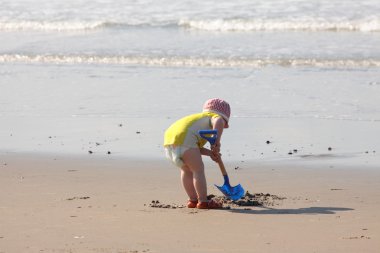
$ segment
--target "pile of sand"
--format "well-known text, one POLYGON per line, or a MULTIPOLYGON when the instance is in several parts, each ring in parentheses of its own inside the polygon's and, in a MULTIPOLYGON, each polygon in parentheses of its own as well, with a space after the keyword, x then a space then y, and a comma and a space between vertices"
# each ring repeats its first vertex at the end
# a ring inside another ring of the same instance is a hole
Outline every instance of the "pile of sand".
POLYGON ((271 206, 278 205, 280 204, 282 200, 286 199, 285 197, 281 197, 276 195, 269 194, 259 193, 252 194, 247 191, 244 196, 240 199, 239 200, 233 201, 223 196, 208 195, 208 199, 213 199, 218 202, 222 202, 224 207, 227 208, 239 207, 260 206, 271 206))
MULTIPOLYGON (((233 201, 224 196, 208 195, 208 200, 213 199, 214 201, 223 203, 223 208, 228 209, 241 207, 260 206, 272 206, 281 204, 282 199, 283 200, 287 198, 281 197, 276 195, 272 195, 268 193, 266 194, 262 193, 258 193, 252 194, 247 191, 243 197, 239 200, 233 201)), ((185 205, 175 204, 164 204, 157 200, 152 200, 148 207, 159 208, 165 208, 170 209, 185 208, 185 205)))
POLYGON ((149 203, 149 207, 158 208, 163 208, 172 209, 183 208, 187 207, 185 205, 173 204, 164 204, 162 203, 158 200, 152 200, 150 204, 149 203))

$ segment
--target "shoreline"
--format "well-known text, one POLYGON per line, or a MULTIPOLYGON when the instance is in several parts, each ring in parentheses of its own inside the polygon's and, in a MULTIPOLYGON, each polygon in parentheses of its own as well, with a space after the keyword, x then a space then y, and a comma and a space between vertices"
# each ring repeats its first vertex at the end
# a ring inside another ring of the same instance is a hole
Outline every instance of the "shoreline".
MULTIPOLYGON (((359 167, 363 166, 380 167, 380 146, 374 139, 380 126, 379 122, 349 122, 312 119, 305 120, 299 119, 273 119, 233 118, 233 127, 223 135, 223 142, 222 153, 225 161, 230 161, 238 167, 247 163, 261 164, 282 162, 296 165, 309 166, 308 164, 349 166, 359 167)), ((162 145, 163 132, 177 118, 169 114, 165 114, 170 118, 154 118, 144 117, 137 120, 130 118, 78 118, 10 117, 2 117, 3 127, 0 131, 0 153, 44 154, 66 156, 91 156, 95 157, 140 160, 148 159, 154 161, 161 160, 165 157, 162 145), (153 119, 155 124, 151 125, 153 119)))
MULTIPOLYGON (((377 151, 364 152, 341 153, 328 151, 314 154, 299 154, 295 153, 291 155, 275 157, 258 157, 250 158, 246 157, 239 159, 235 157, 224 157, 224 162, 232 171, 239 170, 251 167, 269 168, 280 167, 304 169, 330 169, 335 168, 349 170, 363 169, 376 170, 380 168, 378 164, 380 157, 377 151)), ((171 167, 172 165, 165 157, 164 151, 162 149, 162 156, 142 157, 144 156, 134 154, 129 156, 118 153, 109 153, 111 154, 97 152, 91 153, 73 153, 57 152, 54 150, 50 152, 44 151, 13 151, 0 149, 0 167, 7 163, 7 159, 20 158, 36 158, 43 159, 50 158, 54 160, 62 159, 64 160, 71 159, 82 161, 108 161, 120 163, 124 162, 131 163, 157 163, 161 166, 166 166, 171 167)), ((203 161, 206 167, 215 167, 215 163, 205 156, 203 156, 203 161)))
MULTIPOLYGON (((10 154, 1 153, 0 182, 2 186, 0 210, 0 252, 180 252, 253 252, 376 252, 380 245, 380 219, 377 211, 380 207, 380 171, 369 168, 343 169, 339 167, 330 168, 316 165, 313 170, 302 166, 265 166, 246 164, 240 169, 228 168, 232 184, 240 183, 249 192, 276 195, 286 199, 275 201, 272 206, 235 207, 228 210, 202 210, 183 208, 153 208, 148 205, 157 199, 161 204, 185 205, 186 197, 179 180, 179 171, 166 161, 148 161, 112 158, 76 157, 10 154), (5 158, 7 165, 2 164, 5 158)), ((222 179, 216 166, 207 164, 206 172, 208 183, 209 194, 219 194, 212 185, 221 183, 222 179)))

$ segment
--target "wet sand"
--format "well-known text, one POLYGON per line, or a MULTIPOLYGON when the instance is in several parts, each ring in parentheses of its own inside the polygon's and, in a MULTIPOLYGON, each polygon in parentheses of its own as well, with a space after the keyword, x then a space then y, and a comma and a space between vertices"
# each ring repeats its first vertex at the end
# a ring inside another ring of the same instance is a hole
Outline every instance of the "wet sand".
MULTIPOLYGON (((252 200, 252 204, 242 205, 226 202, 223 210, 201 210, 185 208, 186 196, 180 183, 178 170, 163 160, 142 161, 110 156, 106 157, 49 155, 0 153, 0 252, 192 252, 377 252, 380 247, 380 216, 378 212, 380 204, 380 171, 375 168, 352 168, 340 164, 333 167, 321 164, 292 166, 286 163, 257 164, 245 163, 236 169, 236 164, 226 162, 232 184, 240 183, 253 196, 267 199, 258 205, 252 200), (166 208, 152 206, 153 201, 170 206, 166 208)), ((206 171, 210 194, 217 196, 221 195, 213 185, 223 183, 216 164, 207 163, 206 171)))

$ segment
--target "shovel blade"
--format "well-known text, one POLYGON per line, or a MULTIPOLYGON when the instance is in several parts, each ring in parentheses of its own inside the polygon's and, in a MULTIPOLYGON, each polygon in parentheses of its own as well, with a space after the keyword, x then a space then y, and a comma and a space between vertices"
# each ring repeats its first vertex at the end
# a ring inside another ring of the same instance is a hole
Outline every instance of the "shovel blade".
POLYGON ((245 192, 244 188, 239 184, 235 186, 232 187, 232 186, 228 184, 225 184, 221 186, 215 185, 226 197, 234 201, 238 200, 244 196, 245 192))

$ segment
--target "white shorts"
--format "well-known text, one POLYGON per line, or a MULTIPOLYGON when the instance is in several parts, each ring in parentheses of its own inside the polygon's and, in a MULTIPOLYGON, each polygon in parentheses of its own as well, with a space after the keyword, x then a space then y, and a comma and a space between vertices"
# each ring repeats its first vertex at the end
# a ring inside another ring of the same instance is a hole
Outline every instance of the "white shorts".
POLYGON ((171 145, 165 147, 166 158, 170 161, 176 166, 181 168, 184 164, 182 158, 184 153, 189 149, 188 147, 178 146, 171 146, 171 145))

